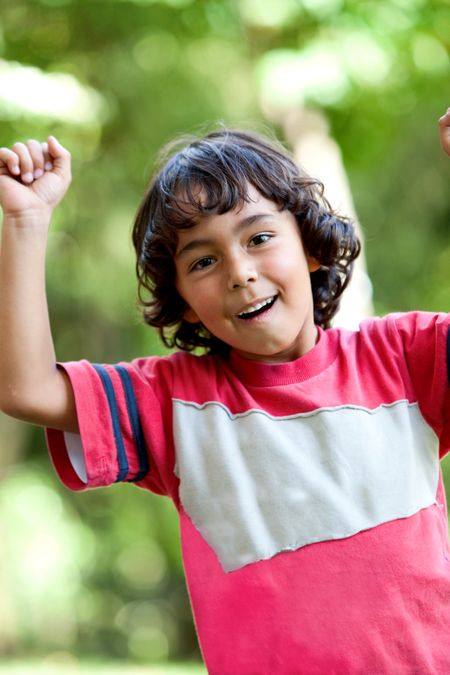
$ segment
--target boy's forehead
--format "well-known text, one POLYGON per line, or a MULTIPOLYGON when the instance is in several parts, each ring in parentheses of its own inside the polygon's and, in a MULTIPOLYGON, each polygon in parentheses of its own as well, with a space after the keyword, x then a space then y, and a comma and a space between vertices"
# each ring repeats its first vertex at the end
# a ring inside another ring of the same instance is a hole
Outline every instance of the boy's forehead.
MULTIPOLYGON (((187 219, 194 222, 214 214, 214 212, 208 214, 207 211, 211 205, 210 196, 205 185, 198 184, 194 184, 188 187, 184 187, 179 189, 175 194, 173 204, 187 219)), ((245 209, 249 205, 263 201, 268 201, 251 183, 246 182, 241 197, 233 207, 220 213, 224 213, 231 211, 238 213, 245 209)), ((220 199, 218 199, 218 204, 220 204, 220 199)), ((277 210, 277 205, 273 203, 277 210)))
MULTIPOLYGON (((263 212, 267 214, 275 214, 280 212, 280 207, 274 202, 264 197, 253 185, 248 184, 244 198, 239 200, 233 207, 227 210, 218 212, 213 211, 208 213, 207 208, 208 200, 206 190, 201 190, 195 195, 199 208, 196 209, 190 200, 185 197, 181 203, 181 205, 187 221, 191 221, 191 225, 187 229, 224 216, 234 216, 241 219, 256 213, 263 212), (202 208, 207 210, 202 212, 202 208)), ((185 229, 181 228, 178 233, 180 235, 185 229)))

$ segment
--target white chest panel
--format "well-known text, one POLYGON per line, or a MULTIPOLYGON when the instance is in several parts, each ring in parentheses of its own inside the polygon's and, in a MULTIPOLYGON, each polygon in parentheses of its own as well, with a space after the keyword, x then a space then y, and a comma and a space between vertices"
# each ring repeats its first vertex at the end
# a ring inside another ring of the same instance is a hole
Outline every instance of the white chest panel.
POLYGON ((180 497, 185 510, 202 535, 216 553, 224 570, 231 571, 250 563, 269 558, 282 551, 294 550, 310 543, 344 538, 388 521, 410 516, 435 502, 439 474, 438 439, 421 415, 417 405, 403 400, 371 410, 355 406, 344 406, 284 417, 275 417, 257 409, 234 415, 220 403, 212 402, 201 405, 174 399, 174 431, 177 459, 175 470, 180 479, 180 497))

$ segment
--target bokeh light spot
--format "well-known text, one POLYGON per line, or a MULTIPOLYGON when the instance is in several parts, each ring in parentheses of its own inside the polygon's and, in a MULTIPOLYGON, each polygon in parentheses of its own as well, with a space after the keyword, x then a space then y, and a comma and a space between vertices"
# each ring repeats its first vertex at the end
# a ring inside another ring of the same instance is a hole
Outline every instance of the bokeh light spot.
POLYGON ((33 114, 56 120, 62 120, 66 123, 76 124, 97 123, 99 119, 105 119, 107 112, 107 107, 101 95, 92 88, 84 86, 72 75, 61 73, 46 73, 37 67, 25 66, 15 62, 11 62, 0 59, 0 113, 10 119, 15 119, 25 114, 33 114))
POLYGON ((419 34, 414 36, 412 48, 414 62, 418 69, 429 74, 440 74, 448 70, 450 61, 449 56, 445 48, 440 41, 431 35, 423 34, 419 34))
POLYGON ((317 43, 301 52, 290 50, 274 50, 261 59, 258 72, 262 95, 263 105, 282 107, 289 107, 302 104, 307 100, 313 100, 322 104, 334 103, 344 96, 348 89, 349 83, 347 75, 331 46, 324 44, 317 43))
POLYGON ((178 60, 179 52, 179 46, 175 37, 167 32, 162 31, 152 33, 141 39, 133 48, 133 55, 136 62, 142 69, 148 72, 164 72, 175 66, 178 60))
POLYGON ((272 2, 257 0, 242 0, 239 4, 239 9, 243 18, 247 23, 263 27, 281 27, 296 17, 302 9, 301 4, 298 0, 277 0, 272 2))
POLYGON ((117 570, 122 578, 126 581, 127 585, 138 590, 147 590, 159 584, 163 578, 167 569, 167 561, 162 551, 155 542, 144 544, 139 544, 129 547, 122 552, 116 563, 117 570))
POLYGON ((343 4, 343 0, 302 0, 302 4, 309 13, 317 17, 323 18, 324 16, 338 12, 341 8, 343 4))

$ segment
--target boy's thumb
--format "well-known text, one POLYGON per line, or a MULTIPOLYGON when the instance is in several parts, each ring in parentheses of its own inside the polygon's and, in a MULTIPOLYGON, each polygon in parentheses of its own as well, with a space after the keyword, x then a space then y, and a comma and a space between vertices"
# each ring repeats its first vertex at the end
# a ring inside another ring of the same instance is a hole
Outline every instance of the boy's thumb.
POLYGON ((68 150, 52 135, 48 137, 48 146, 49 154, 53 157, 57 157, 65 154, 69 154, 68 150))
POLYGON ((69 151, 52 135, 48 137, 48 152, 53 162, 55 167, 63 170, 70 171, 70 159, 71 157, 69 151))

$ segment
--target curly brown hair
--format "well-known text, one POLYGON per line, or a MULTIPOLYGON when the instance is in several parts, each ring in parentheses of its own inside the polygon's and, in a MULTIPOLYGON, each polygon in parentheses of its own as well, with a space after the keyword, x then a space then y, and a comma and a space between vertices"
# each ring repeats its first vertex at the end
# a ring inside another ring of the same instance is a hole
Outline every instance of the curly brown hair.
POLYGON ((186 304, 177 291, 175 284, 175 256, 179 230, 191 227, 203 216, 227 213, 248 200, 248 184, 253 185, 263 197, 276 203, 280 210, 288 210, 295 216, 305 251, 320 264, 320 268, 311 274, 315 323, 327 329, 338 308, 341 296, 351 277, 352 264, 360 251, 360 243, 350 219, 336 215, 324 197, 322 183, 304 173, 281 144, 251 132, 222 128, 201 138, 189 137, 167 146, 165 163, 152 180, 137 212, 133 230, 133 242, 137 257, 138 296, 146 323, 157 328, 165 345, 189 351, 201 346, 208 353, 226 354, 230 348, 215 337, 201 323, 193 324, 184 319, 186 304))

